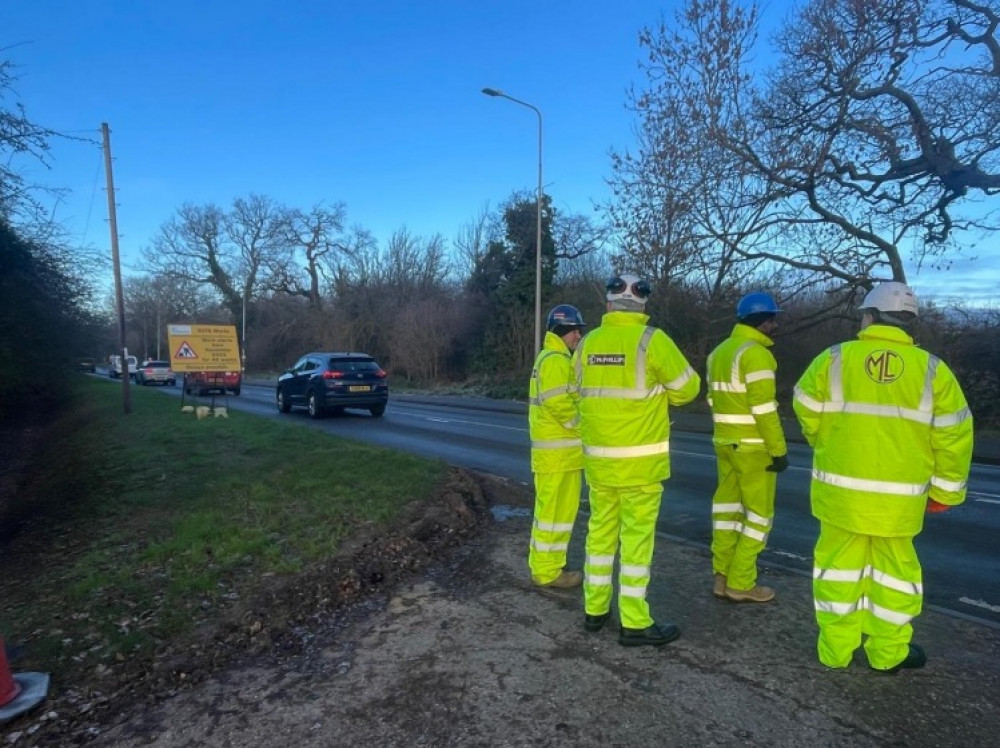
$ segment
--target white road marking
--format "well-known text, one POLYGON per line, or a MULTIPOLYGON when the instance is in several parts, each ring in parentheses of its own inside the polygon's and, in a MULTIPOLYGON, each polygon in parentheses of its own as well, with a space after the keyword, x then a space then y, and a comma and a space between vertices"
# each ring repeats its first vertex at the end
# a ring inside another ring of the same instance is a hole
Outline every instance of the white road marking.
POLYGON ((439 423, 455 423, 479 426, 485 427, 491 429, 499 429, 523 432, 528 432, 527 428, 503 426, 492 423, 450 418, 445 418, 429 416, 416 412, 410 412, 394 408, 392 409, 393 414, 409 416, 439 423))
POLYGON ((1000 500, 992 499, 984 499, 978 498, 973 500, 981 503, 996 504, 1000 505, 1000 500))
POLYGON ((993 605, 981 600, 975 600, 965 597, 961 597, 958 601, 966 604, 985 609, 995 613, 1000 613, 1000 605, 993 605))
POLYGON ((809 561, 811 558, 788 552, 775 550, 771 550, 770 553, 774 555, 784 556, 787 557, 802 561, 809 561))

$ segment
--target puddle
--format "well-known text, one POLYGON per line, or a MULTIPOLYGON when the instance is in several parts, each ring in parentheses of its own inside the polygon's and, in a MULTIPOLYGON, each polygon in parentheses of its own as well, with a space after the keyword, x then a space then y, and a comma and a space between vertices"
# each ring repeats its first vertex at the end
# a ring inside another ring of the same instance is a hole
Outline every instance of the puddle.
POLYGON ((515 507, 507 505, 492 505, 490 509, 494 519, 498 522, 502 522, 511 519, 531 516, 532 510, 524 507, 515 507))

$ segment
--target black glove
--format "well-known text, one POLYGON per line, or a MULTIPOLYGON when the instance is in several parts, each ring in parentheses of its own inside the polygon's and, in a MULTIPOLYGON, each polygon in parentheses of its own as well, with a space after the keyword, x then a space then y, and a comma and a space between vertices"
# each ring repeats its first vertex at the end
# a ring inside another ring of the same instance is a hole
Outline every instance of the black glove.
POLYGON ((772 457, 772 464, 765 468, 766 471, 780 473, 786 470, 790 466, 786 455, 781 455, 772 457))

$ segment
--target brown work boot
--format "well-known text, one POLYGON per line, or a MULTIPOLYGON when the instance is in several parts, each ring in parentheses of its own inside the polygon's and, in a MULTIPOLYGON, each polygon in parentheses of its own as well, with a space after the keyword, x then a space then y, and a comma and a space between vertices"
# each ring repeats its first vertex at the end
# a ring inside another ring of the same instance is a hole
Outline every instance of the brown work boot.
POLYGON ((730 600, 736 602, 746 602, 765 603, 773 600, 775 596, 775 592, 772 588, 758 585, 748 590, 737 590, 727 586, 725 590, 725 597, 730 600))
POLYGON ((713 595, 718 598, 724 599, 726 595, 727 582, 726 575, 719 573, 715 573, 713 587, 713 595))
POLYGON ((544 584, 533 577, 532 580, 536 586, 559 589, 565 589, 574 588, 580 586, 583 580, 583 573, 579 571, 568 571, 564 569, 555 579, 544 584))

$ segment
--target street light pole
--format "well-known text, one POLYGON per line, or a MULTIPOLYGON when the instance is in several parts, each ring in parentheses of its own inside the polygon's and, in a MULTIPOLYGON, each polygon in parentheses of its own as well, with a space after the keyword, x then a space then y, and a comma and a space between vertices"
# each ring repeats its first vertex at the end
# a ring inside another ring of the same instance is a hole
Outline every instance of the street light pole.
POLYGON ((245 375, 247 354, 246 353, 246 303, 247 289, 245 286, 243 291, 242 306, 241 347, 241 365, 242 363, 241 373, 245 375))
POLYGON ((541 285, 542 271, 542 193, 543 189, 542 168, 542 154, 543 134, 542 115, 539 109, 531 104, 508 95, 498 89, 490 88, 483 88, 481 92, 488 96, 505 98, 533 110, 537 116, 538 122, 538 175, 536 205, 536 241, 535 274, 534 347, 535 358, 540 353, 542 339, 541 285))

